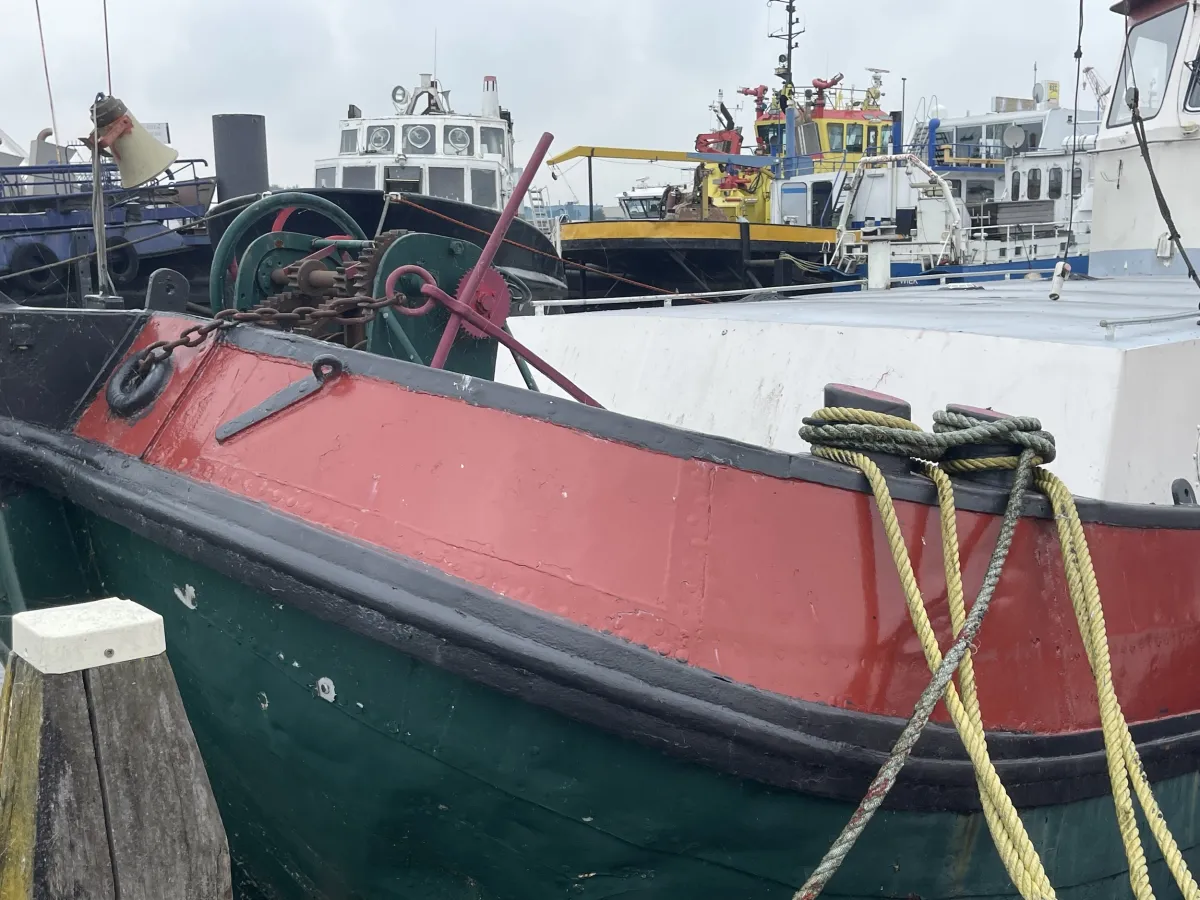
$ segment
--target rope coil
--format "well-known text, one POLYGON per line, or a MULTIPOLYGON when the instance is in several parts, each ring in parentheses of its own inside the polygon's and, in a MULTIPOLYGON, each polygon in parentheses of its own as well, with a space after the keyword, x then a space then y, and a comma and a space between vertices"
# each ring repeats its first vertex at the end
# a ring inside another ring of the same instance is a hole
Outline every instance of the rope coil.
POLYGON ((1154 798, 1114 689, 1102 604, 1086 540, 1073 497, 1061 480, 1038 466, 1055 458, 1055 441, 1036 418, 1018 416, 989 421, 945 409, 934 413, 934 433, 926 432, 907 419, 857 408, 826 406, 805 419, 799 435, 812 444, 813 455, 859 468, 869 482, 901 584, 905 601, 932 676, 895 746, 845 827, 793 900, 815 900, 834 875, 889 792, 940 698, 944 701, 975 770, 983 812, 999 854, 1015 887, 1025 900, 1053 900, 1055 893, 1039 856, 990 759, 977 693, 970 647, 982 623, 1009 550, 1025 494, 1031 485, 1050 499, 1057 527, 1070 596, 1096 686, 1117 822, 1129 867, 1130 883, 1136 900, 1154 900, 1132 798, 1136 796, 1161 853, 1184 898, 1200 900, 1200 892, 1154 798), (910 561, 885 476, 866 452, 897 454, 913 458, 918 470, 933 482, 937 491, 949 612, 955 641, 943 656, 910 561), (981 589, 969 612, 965 607, 951 472, 1016 470, 998 537, 981 589), (1012 446, 1019 455, 942 460, 949 449, 992 446, 1012 446))

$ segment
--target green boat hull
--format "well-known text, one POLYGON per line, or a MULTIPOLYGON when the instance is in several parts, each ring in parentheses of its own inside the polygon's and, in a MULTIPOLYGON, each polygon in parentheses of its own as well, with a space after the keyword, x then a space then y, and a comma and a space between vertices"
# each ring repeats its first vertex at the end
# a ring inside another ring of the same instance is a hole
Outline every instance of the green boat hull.
MULTIPOLYGON (((103 595, 126 596, 160 613, 165 620, 168 653, 225 822, 241 898, 405 898, 409 900, 528 900, 532 898, 790 898, 843 826, 853 805, 729 777, 471 681, 297 608, 286 594, 257 590, 95 514, 35 491, 21 490, 3 500, 0 591, 10 608, 103 595)), ((875 819, 825 894, 854 898, 1015 897, 981 813, 885 811, 875 819)), ((1118 898, 1131 892, 1110 798, 1097 798, 1025 811, 1022 816, 1060 898, 1118 898)), ((1159 782, 1155 793, 1190 864, 1196 866, 1198 776, 1192 774, 1159 782)), ((1153 845, 1146 848, 1159 897, 1176 891, 1153 845)))

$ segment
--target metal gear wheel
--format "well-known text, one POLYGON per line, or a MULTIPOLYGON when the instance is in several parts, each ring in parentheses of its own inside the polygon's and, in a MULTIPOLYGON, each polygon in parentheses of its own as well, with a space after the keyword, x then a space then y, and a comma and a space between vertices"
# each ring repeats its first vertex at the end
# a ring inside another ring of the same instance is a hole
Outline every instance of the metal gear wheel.
MULTIPOLYGON (((511 294, 509 287, 502 274, 490 266, 483 274, 471 303, 472 308, 498 327, 503 327, 511 308, 511 294)), ((464 332, 476 338, 487 338, 487 334, 465 320, 462 324, 464 332)), ((473 270, 469 270, 460 280, 456 288, 456 295, 462 300, 461 293, 473 270)))

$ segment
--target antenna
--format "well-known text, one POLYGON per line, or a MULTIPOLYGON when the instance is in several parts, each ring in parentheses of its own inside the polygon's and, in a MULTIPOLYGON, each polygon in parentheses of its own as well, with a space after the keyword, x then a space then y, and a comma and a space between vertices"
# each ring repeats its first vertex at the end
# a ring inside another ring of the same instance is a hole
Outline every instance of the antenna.
POLYGON ((433 74, 435 82, 437 78, 437 30, 435 26, 433 40, 433 74))
POLYGON ((775 74, 783 80, 785 86, 793 86, 793 51, 798 45, 794 39, 805 32, 805 28, 800 26, 799 20, 796 16, 796 5, 795 0, 768 0, 768 3, 783 3, 788 16, 786 28, 780 29, 769 34, 769 38, 787 40, 787 47, 786 54, 781 55, 780 60, 781 65, 776 68, 775 74))

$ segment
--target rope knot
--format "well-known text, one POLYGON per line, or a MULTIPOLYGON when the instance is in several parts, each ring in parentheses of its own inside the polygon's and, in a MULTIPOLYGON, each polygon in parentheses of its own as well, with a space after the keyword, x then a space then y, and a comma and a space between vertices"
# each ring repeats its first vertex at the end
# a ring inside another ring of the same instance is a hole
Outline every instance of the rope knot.
MULTIPOLYGON (((841 455, 832 451, 886 453, 933 461, 941 460, 949 451, 969 446, 1011 446, 1033 451, 1041 462, 1050 462, 1056 455, 1054 437, 1042 429, 1040 421, 1032 417, 1013 416, 988 420, 949 410, 939 410, 934 413, 934 430, 929 434, 907 419, 852 407, 823 407, 804 419, 798 434, 812 445, 814 455, 841 461, 841 455)), ((991 457, 997 461, 991 468, 1015 468, 1015 457, 1010 465, 998 462, 1006 457, 991 457)))

